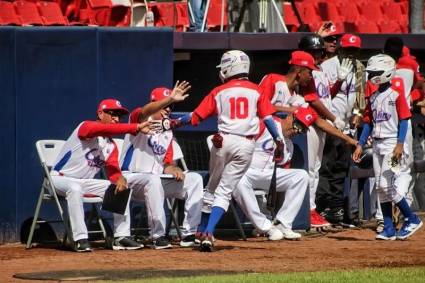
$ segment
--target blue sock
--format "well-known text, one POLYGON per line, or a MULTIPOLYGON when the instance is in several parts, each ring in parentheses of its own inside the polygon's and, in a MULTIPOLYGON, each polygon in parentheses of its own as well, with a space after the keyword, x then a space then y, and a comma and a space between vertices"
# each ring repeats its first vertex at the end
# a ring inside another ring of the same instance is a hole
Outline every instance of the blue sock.
POLYGON ((409 218, 410 219, 413 215, 413 214, 405 198, 402 199, 402 200, 395 204, 397 205, 397 206, 400 210, 404 216, 405 218, 409 218))
POLYGON ((207 229, 206 227, 205 233, 209 233, 213 234, 214 231, 216 226, 222 217, 225 212, 226 211, 222 208, 217 206, 213 206, 215 207, 212 207, 212 211, 209 219, 207 229))
POLYGON ((208 213, 202 212, 201 217, 201 221, 197 229, 197 232, 199 232, 203 233, 205 230, 208 224, 209 219, 210 215, 210 213, 208 213))
POLYGON ((384 220, 384 229, 386 229, 390 228, 394 229, 393 225, 392 216, 392 203, 390 202, 384 202, 386 203, 381 203, 381 207, 384 220))

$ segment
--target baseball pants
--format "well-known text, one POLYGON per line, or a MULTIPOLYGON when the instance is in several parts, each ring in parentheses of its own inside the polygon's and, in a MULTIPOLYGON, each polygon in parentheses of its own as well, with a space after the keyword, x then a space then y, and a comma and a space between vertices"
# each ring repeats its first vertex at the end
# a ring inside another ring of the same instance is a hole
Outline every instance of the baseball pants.
POLYGON ((132 199, 136 201, 145 201, 147 212, 151 238, 156 239, 166 234, 166 218, 163 204, 166 198, 176 198, 185 200, 183 228, 182 231, 183 237, 195 233, 200 221, 201 215, 203 188, 203 182, 202 178, 199 174, 192 172, 186 173, 184 181, 180 182, 170 179, 161 179, 159 175, 147 173, 136 173, 122 172, 127 179, 129 186, 133 191, 132 195, 132 199))
POLYGON ((411 173, 414 160, 413 159, 413 141, 412 128, 411 119, 408 122, 408 128, 405 140, 404 146, 404 150, 406 153, 406 157, 401 164, 400 171, 400 175, 395 179, 397 189, 399 194, 406 198, 406 200, 410 206, 413 201, 413 197, 412 193, 415 183, 411 173))
MULTIPOLYGON (((268 193, 273 173, 273 169, 256 169, 250 168, 243 177, 237 186, 236 190, 233 193, 233 197, 255 227, 260 230, 266 232, 270 229, 272 224, 260 210, 255 196, 254 189, 260 189, 268 193)), ((276 192, 285 192, 285 198, 282 206, 276 215, 276 219, 279 220, 284 228, 292 229, 292 224, 302 204, 309 182, 308 174, 305 170, 299 169, 286 169, 276 168, 276 192)))
MULTIPOLYGON (((91 194, 103 197, 111 182, 107 180, 97 179, 79 179, 62 176, 51 175, 52 182, 58 194, 66 198, 71 227, 74 241, 82 239, 88 239, 88 233, 84 219, 83 194, 91 194)), ((130 236, 130 217, 129 208, 127 205, 125 215, 113 214, 114 220, 114 237, 121 237, 130 236)))
POLYGON ((241 136, 230 134, 222 134, 223 139, 222 148, 217 149, 214 145, 211 149, 209 166, 210 170, 210 178, 204 194, 202 211, 206 213, 210 213, 213 206, 220 207, 227 211, 232 194, 240 180, 248 169, 251 161, 255 145, 254 140, 241 136))
POLYGON ((326 134, 315 126, 311 126, 307 132, 308 154, 308 172, 309 178, 310 200, 310 209, 315 209, 316 205, 315 201, 317 188, 319 183, 319 171, 322 163, 323 151, 325 143, 326 134))
MULTIPOLYGON (((384 139, 374 140, 373 147, 373 164, 375 177, 376 187, 380 203, 390 202, 397 203, 402 200, 405 195, 400 194, 401 189, 397 187, 404 182, 397 181, 401 174, 400 173, 394 174, 391 170, 391 166, 388 162, 384 162, 384 157, 392 152, 397 142, 397 138, 386 138, 384 139)), ((402 156, 401 165, 408 158, 407 153, 408 152, 404 152, 402 156)))

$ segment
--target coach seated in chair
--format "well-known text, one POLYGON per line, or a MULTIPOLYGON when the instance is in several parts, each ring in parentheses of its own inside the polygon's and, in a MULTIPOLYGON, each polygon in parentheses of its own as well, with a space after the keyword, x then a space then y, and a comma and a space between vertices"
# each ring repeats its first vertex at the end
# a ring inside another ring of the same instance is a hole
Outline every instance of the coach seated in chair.
MULTIPOLYGON (((203 191, 203 180, 199 174, 192 172, 183 172, 174 162, 173 133, 169 128, 171 108, 170 103, 165 103, 163 108, 152 115, 146 116, 144 108, 138 107, 130 114, 130 123, 137 121, 149 120, 159 126, 154 134, 126 135, 124 140, 123 151, 120 164, 124 175, 128 179, 129 185, 133 190, 132 199, 138 201, 144 200, 146 205, 151 238, 155 249, 165 249, 172 247, 166 236, 166 218, 163 204, 165 198, 171 197, 185 200, 183 228, 182 232, 183 238, 180 242, 181 247, 190 247, 195 245, 195 232, 200 222, 203 191), (161 179, 160 174, 168 174, 174 177, 167 179, 161 179)), ((156 88, 151 92, 151 101, 161 103, 171 100, 175 102, 183 101, 186 97, 185 92, 191 87, 185 82, 181 82, 172 90, 165 88, 156 88)))

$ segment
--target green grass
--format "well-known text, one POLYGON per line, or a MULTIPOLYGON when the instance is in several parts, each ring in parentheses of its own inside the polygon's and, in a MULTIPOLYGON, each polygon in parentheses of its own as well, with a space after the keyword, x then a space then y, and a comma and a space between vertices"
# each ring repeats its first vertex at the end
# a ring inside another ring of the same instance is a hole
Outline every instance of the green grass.
POLYGON ((311 283, 316 282, 321 282, 364 283, 380 283, 395 282, 400 283, 404 282, 415 283, 420 283, 425 282, 425 267, 409 267, 405 268, 380 268, 345 271, 313 272, 281 273, 260 273, 214 276, 185 277, 169 278, 144 279, 129 281, 121 281, 119 282, 138 283, 148 282, 159 283, 197 283, 212 282, 216 283, 225 282, 239 283, 270 282, 311 283))

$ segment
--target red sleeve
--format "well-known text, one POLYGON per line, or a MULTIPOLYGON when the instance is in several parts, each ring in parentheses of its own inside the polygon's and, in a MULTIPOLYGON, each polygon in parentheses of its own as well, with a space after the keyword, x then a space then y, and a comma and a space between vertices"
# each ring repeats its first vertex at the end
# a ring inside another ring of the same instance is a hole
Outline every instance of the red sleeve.
POLYGON ((170 143, 167 149, 164 159, 164 164, 173 164, 173 145, 172 147, 173 142, 170 142, 170 143))
POLYGON ((422 79, 422 78, 419 72, 419 65, 415 58, 411 56, 402 56, 397 63, 397 69, 401 68, 405 69, 409 69, 413 71, 414 73, 414 83, 418 82, 417 81, 422 79))
POLYGON ((137 124, 118 123, 116 124, 104 124, 100 122, 94 121, 84 121, 78 131, 78 136, 80 139, 84 139, 96 137, 100 136, 107 137, 117 135, 125 134, 129 133, 133 135, 137 134, 137 124))
POLYGON ((306 102, 311 102, 315 101, 319 99, 319 95, 318 97, 317 92, 315 85, 314 79, 311 79, 311 80, 307 87, 302 88, 301 90, 301 94, 304 98, 306 102))
POLYGON ((371 107, 370 102, 368 99, 367 102, 365 110, 363 116, 363 122, 367 124, 371 124, 373 120, 371 107))
POLYGON ((274 77, 270 74, 264 77, 260 83, 259 86, 264 96, 270 101, 271 101, 274 95, 275 91, 275 84, 273 78, 274 77))
POLYGON ((373 84, 368 80, 366 84, 365 93, 365 98, 369 98, 378 88, 377 86, 373 84))
POLYGON ((338 80, 330 87, 331 98, 332 97, 336 96, 337 93, 338 95, 338 91, 339 91, 341 87, 343 82, 338 80))
POLYGON ((273 106, 268 98, 260 92, 260 96, 257 102, 257 111, 259 118, 263 118, 276 112, 275 108, 273 106))
POLYGON ((217 113, 217 109, 215 97, 215 92, 214 90, 207 95, 193 112, 200 118, 204 120, 210 116, 217 113))
POLYGON ((129 118, 129 123, 138 123, 140 114, 142 114, 142 109, 143 108, 139 107, 137 108, 130 113, 129 118))
POLYGON ((116 145, 114 141, 112 141, 114 145, 114 148, 112 152, 106 161, 105 169, 108 176, 108 179, 113 183, 115 183, 122 174, 119 166, 118 159, 118 150, 116 145))
POLYGON ((419 89, 415 89, 411 91, 411 97, 412 101, 419 101, 423 100, 424 96, 423 98, 423 94, 419 89))
POLYGON ((407 119, 411 117, 411 113, 405 97, 403 93, 404 92, 399 92, 396 101, 396 107, 398 115, 399 120, 402 120, 407 119))
POLYGON ((308 103, 313 102, 319 100, 319 98, 317 94, 315 93, 312 93, 308 94, 304 96, 304 100, 308 103))

